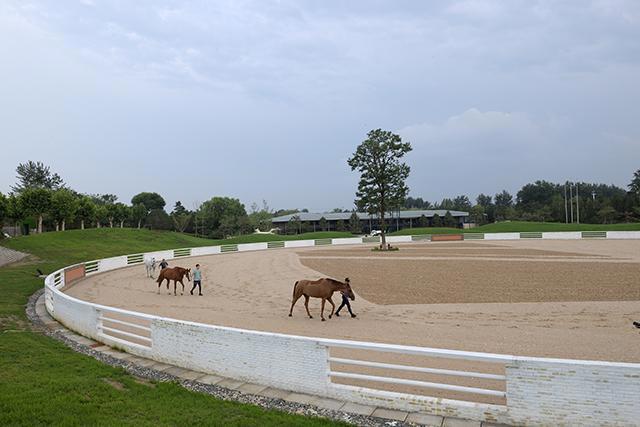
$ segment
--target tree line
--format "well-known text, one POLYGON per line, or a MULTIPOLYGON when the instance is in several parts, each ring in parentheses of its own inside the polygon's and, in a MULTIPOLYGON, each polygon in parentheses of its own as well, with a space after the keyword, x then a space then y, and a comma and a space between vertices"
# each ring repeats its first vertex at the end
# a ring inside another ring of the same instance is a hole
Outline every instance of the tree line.
POLYGON ((133 197, 130 204, 119 202, 117 196, 112 194, 83 194, 68 187, 60 176, 43 163, 30 161, 16 167, 17 181, 7 196, 0 193, 0 225, 8 224, 18 229, 30 226, 38 233, 48 230, 64 231, 70 228, 109 227, 126 227, 159 229, 191 233, 204 237, 219 238, 252 232, 255 228, 268 229, 271 225, 272 212, 264 200, 262 207, 252 206, 251 213, 247 214, 245 207, 238 199, 227 197, 214 197, 192 210, 185 208, 181 202, 177 201, 169 215, 165 210, 166 203, 163 197, 155 192, 141 192, 133 197))
POLYGON ((473 204, 466 194, 444 199, 440 202, 432 203, 420 197, 407 197, 402 206, 406 209, 435 209, 464 211, 469 212, 473 223, 482 224, 508 220, 559 222, 608 223, 640 221, 640 169, 634 172, 631 180, 626 189, 613 185, 595 183, 577 182, 554 183, 543 180, 539 180, 525 185, 518 191, 515 197, 505 190, 494 195, 480 193, 473 204))

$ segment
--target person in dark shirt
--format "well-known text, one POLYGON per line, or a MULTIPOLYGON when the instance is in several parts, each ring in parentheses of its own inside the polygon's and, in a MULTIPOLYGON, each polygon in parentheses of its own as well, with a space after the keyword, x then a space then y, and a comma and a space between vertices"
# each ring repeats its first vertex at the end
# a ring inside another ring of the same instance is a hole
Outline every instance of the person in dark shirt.
POLYGON ((159 265, 160 269, 161 270, 168 267, 168 262, 164 259, 163 258, 159 265))
POLYGON ((335 313, 336 316, 339 317, 339 313, 341 309, 345 306, 346 306, 352 318, 354 318, 357 316, 352 312, 348 296, 343 292, 341 292, 342 298, 342 302, 340 306, 338 308, 335 313))

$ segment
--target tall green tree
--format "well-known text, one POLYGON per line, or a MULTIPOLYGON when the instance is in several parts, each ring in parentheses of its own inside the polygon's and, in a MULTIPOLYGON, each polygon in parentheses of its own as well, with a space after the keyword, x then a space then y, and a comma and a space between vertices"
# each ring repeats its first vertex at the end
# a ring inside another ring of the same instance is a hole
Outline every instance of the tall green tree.
POLYGON ((78 201, 74 194, 70 190, 63 188, 52 192, 51 201, 49 212, 56 225, 56 231, 60 230, 65 231, 67 221, 73 221, 78 207, 78 201))
POLYGON ((442 225, 442 220, 440 216, 436 213, 433 215, 432 222, 432 226, 435 227, 441 227, 442 225))
POLYGON ((203 203, 197 211, 198 221, 202 222, 204 233, 214 238, 224 237, 228 235, 232 235, 240 232, 245 223, 243 218, 248 217, 244 205, 237 199, 226 197, 215 197, 203 203), (224 221, 224 230, 220 230, 220 228, 224 221))
POLYGON ((83 231, 87 222, 89 223, 95 219, 96 209, 96 205, 90 197, 86 196, 81 196, 78 200, 78 205, 76 213, 77 218, 80 220, 80 226, 83 231))
POLYGON ((248 217, 252 230, 268 231, 272 226, 272 219, 274 215, 272 211, 265 200, 262 201, 262 206, 258 207, 257 203, 252 203, 248 217))
POLYGON ((26 212, 37 217, 37 233, 43 233, 43 221, 44 215, 51 209, 52 191, 45 188, 27 188, 22 191, 20 196, 22 205, 26 212))
POLYGON ((324 216, 319 219, 318 224, 321 231, 327 231, 327 226, 328 224, 326 219, 324 216))
POLYGON ((362 231, 360 219, 355 211, 353 211, 349 219, 349 231, 353 234, 360 234, 362 231))
POLYGON ((495 195, 495 203, 496 219, 503 220, 510 218, 513 206, 513 196, 504 189, 502 192, 495 195))
POLYGON ((114 220, 119 223, 119 228, 123 228, 125 221, 130 217, 131 210, 128 206, 123 203, 119 202, 113 205, 115 206, 114 213, 114 220))
POLYGON ((6 217, 12 224, 15 228, 14 236, 17 235, 17 231, 19 227, 19 223, 23 220, 26 214, 20 197, 13 193, 11 193, 7 198, 7 208, 6 217))
POLYGON ((133 222, 137 224, 137 228, 140 229, 142 223, 148 215, 148 211, 146 207, 141 203, 133 205, 131 211, 131 215, 133 222))
POLYGON ((633 194, 634 198, 634 204, 639 205, 640 205, 640 169, 639 169, 634 172, 633 178, 629 185, 628 186, 629 191, 633 194))
POLYGON ((108 220, 109 214, 107 207, 107 205, 103 204, 97 204, 96 207, 95 211, 95 215, 96 227, 99 228, 103 227, 108 220))
POLYGON ((410 172, 410 167, 400 160, 412 149, 410 143, 402 141, 401 136, 379 129, 369 131, 366 139, 357 148, 352 157, 348 159, 348 163, 352 170, 360 171, 360 177, 355 202, 357 206, 370 214, 377 214, 380 219, 381 239, 382 247, 386 249, 385 222, 385 214, 394 207, 403 205, 409 190, 406 181, 410 172))
POLYGON ((56 190, 64 187, 64 182, 60 176, 56 173, 51 172, 50 167, 45 165, 41 162, 28 161, 27 163, 20 163, 16 169, 17 177, 17 183, 11 188, 14 193, 20 194, 27 189, 34 188, 52 190, 56 190))
POLYGON ((6 196, 0 192, 0 231, 4 222, 7 217, 8 209, 8 200, 6 196))
POLYGON ((152 192, 141 192, 133 197, 131 201, 131 205, 142 204, 150 211, 156 209, 164 209, 166 203, 164 199, 158 193, 152 192))
POLYGON ((444 217, 444 225, 447 227, 457 227, 457 224, 453 216, 450 211, 447 210, 444 217))
POLYGON ((288 234, 297 234, 301 233, 302 224, 301 219, 299 215, 295 215, 290 218, 290 219, 287 225, 287 230, 288 234))

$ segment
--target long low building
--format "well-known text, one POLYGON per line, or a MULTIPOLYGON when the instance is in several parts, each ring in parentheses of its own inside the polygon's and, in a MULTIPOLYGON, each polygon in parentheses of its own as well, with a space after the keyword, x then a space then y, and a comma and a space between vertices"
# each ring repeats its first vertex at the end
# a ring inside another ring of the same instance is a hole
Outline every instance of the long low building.
MULTIPOLYGON (((292 214, 275 217, 271 220, 274 226, 285 232, 292 227, 294 222, 299 219, 301 228, 306 231, 317 231, 324 230, 331 231, 349 228, 349 221, 353 212, 312 213, 300 212, 292 214)), ((469 213, 464 211, 444 210, 405 210, 401 211, 388 212, 385 217, 385 222, 387 226, 387 231, 394 231, 406 228, 433 226, 433 219, 436 214, 443 222, 446 213, 450 212, 458 228, 463 228, 469 219, 469 213)), ((363 212, 355 212, 359 219, 361 231, 366 233, 379 229, 379 217, 363 212)))

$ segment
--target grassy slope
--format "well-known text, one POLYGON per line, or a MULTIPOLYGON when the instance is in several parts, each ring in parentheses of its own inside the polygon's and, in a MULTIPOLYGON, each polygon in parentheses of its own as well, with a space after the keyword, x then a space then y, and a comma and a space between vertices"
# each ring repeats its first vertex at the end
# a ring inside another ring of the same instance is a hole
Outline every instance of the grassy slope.
POLYGON ((550 232, 573 231, 640 231, 640 223, 608 224, 574 224, 512 221, 510 222, 501 222, 463 230, 452 228, 439 228, 435 227, 404 229, 397 232, 390 233, 390 235, 408 235, 431 234, 474 233, 526 232, 550 232))
MULTIPOLYGON (((64 265, 85 260, 134 252, 216 244, 209 240, 173 233, 138 230, 101 229, 58 233, 48 233, 0 242, 8 247, 34 254, 40 259, 30 263, 0 267, 0 425, 35 425, 39 424, 92 425, 98 424, 175 425, 205 424, 214 425, 331 425, 330 421, 291 415, 275 411, 266 411, 255 406, 217 400, 208 396, 188 391, 173 383, 159 383, 141 384, 123 370, 104 365, 91 358, 75 353, 56 341, 30 331, 24 312, 24 306, 29 296, 42 286, 42 280, 33 276, 36 267, 49 272, 64 265)), ((251 239, 250 235, 240 239, 251 239)))

